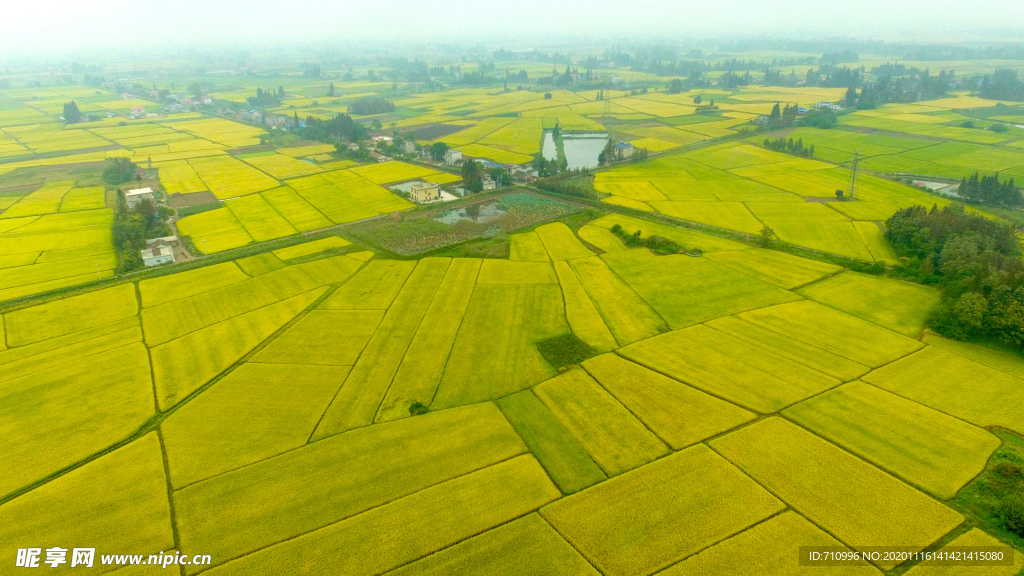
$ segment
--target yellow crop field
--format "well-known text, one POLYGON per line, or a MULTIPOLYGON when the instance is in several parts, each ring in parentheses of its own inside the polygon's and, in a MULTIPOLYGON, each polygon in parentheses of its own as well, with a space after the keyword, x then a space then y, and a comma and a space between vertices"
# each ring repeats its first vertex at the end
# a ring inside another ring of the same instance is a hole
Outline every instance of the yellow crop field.
POLYGON ((889 471, 895 475, 943 500, 950 499, 966 484, 984 469, 989 456, 1000 444, 999 439, 985 430, 862 382, 853 382, 786 409, 782 414, 808 429, 889 471))
POLYGON ((603 352, 615 349, 617 344, 615 339, 593 302, 587 294, 576 275, 565 261, 553 263, 562 289, 566 319, 574 334, 594 349, 603 352))
POLYGON ((619 345, 624 345, 656 335, 667 328, 663 319, 626 284, 598 257, 570 260, 570 267, 598 311, 619 345))
MULTIPOLYGON (((805 571, 792 558, 799 556, 799 546, 825 546, 850 551, 831 536, 795 512, 787 511, 703 551, 661 572, 662 576, 699 576, 709 574, 721 574, 740 566, 759 574, 795 575, 805 571)), ((859 565, 837 566, 828 567, 829 573, 842 576, 857 575, 869 576, 882 574, 864 560, 859 565)))
POLYGON ((245 157, 244 161, 269 174, 275 178, 281 179, 298 177, 321 172, 323 169, 314 164, 296 159, 296 158, 281 154, 272 154, 272 155, 245 157))
POLYGON ((475 159, 488 160, 501 164, 524 164, 533 161, 533 156, 489 146, 477 144, 469 144, 457 148, 462 152, 464 156, 475 159))
POLYGON ((327 250, 346 247, 352 243, 338 236, 331 236, 329 237, 284 248, 272 251, 272 253, 283 260, 289 260, 320 253, 327 250))
POLYGON ((395 161, 366 165, 350 168, 351 172, 364 178, 375 184, 383 184, 418 178, 429 175, 435 174, 437 170, 416 165, 395 161))
POLYGON ((915 337, 922 332, 932 308, 939 303, 940 293, 937 289, 902 281, 857 273, 850 271, 808 286, 798 292, 805 297, 908 336, 915 337), (883 307, 876 306, 879 298, 889 303, 883 307))
POLYGON ((541 138, 543 133, 543 121, 539 118, 521 118, 508 125, 497 130, 477 141, 478 144, 499 148, 525 155, 531 155, 540 151, 541 138))
POLYGON ((521 262, 549 262, 550 259, 542 241, 536 232, 526 232, 512 235, 510 239, 510 260, 521 262))
POLYGON ((613 354, 605 354, 582 362, 582 367, 633 414, 662 439, 674 450, 679 450, 756 418, 755 414, 613 354))
POLYGON ((14 347, 45 340, 135 315, 139 311, 132 284, 115 287, 96 291, 4 314, 4 321, 8 346, 14 347))
POLYGON ((779 512, 786 506, 735 467, 702 444, 687 449, 553 503, 541 509, 541 515, 603 573, 616 575, 653 573, 779 512), (679 525, 689 526, 688 530, 678 530, 679 525))
POLYGON ((226 199, 251 194, 279 186, 276 180, 236 159, 226 156, 214 156, 189 160, 190 165, 209 188, 212 193, 220 199, 226 199))
POLYGON ((625 407, 596 382, 586 371, 576 368, 535 386, 534 392, 608 476, 614 476, 644 465, 669 453, 668 447, 625 407))
POLYGON ((231 148, 235 148, 259 144, 259 136, 265 132, 261 129, 218 118, 210 118, 199 120, 188 120, 166 125, 174 129, 189 132, 201 138, 222 144, 231 148))
POLYGON ((295 234, 299 232, 289 224, 287 220, 260 195, 255 194, 240 198, 229 200, 223 204, 235 217, 254 241, 259 242, 295 234))
POLYGON ((272 206, 297 230, 305 232, 331 226, 332 222, 289 187, 280 187, 260 193, 262 197, 272 206))
POLYGON ((5 219, 56 213, 60 208, 62 199, 73 188, 73 182, 55 182, 47 184, 24 197, 0 214, 0 219, 5 219))
MULTIPOLYGON (((851 546, 862 546, 869 542, 886 541, 893 545, 923 549, 964 521, 960 514, 876 468, 804 430, 779 418, 770 418, 709 442, 712 447, 801 514, 851 546)), ((878 566, 890 570, 900 562, 882 561, 878 566)))
POLYGON ((168 194, 184 193, 183 194, 206 191, 208 187, 186 160, 174 160, 165 162, 154 163, 154 167, 158 168, 159 181, 168 194))
POLYGON ((189 237, 197 249, 208 254, 239 247, 253 242, 252 238, 228 208, 221 208, 183 217, 175 223, 180 235, 189 237))
POLYGON ((576 258, 583 258, 595 255, 577 239, 572 230, 562 223, 558 222, 539 226, 535 232, 539 237, 552 261, 568 260, 576 258))
POLYGON ((92 187, 74 188, 65 195, 60 205, 59 211, 64 212, 101 209, 105 207, 105 189, 101 186, 92 187))
POLYGON ((302 146, 280 148, 276 151, 280 154, 294 158, 307 157, 322 154, 329 154, 335 152, 335 146, 328 144, 313 144, 302 146))
POLYGON ((246 280, 248 276, 244 273, 232 261, 151 279, 139 281, 139 290, 143 307, 150 307, 202 293, 246 280))
POLYGON ((886 390, 980 426, 1000 426, 1020 433, 1024 432, 1024 390, 1021 379, 952 353, 929 346, 923 350, 865 375, 864 380, 886 390))

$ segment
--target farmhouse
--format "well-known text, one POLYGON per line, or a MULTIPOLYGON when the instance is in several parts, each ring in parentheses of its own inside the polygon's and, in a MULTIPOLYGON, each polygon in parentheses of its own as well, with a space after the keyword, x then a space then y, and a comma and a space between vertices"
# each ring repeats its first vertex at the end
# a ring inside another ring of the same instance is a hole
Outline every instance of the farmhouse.
POLYGON ((446 165, 453 165, 462 161, 463 160, 463 156, 461 151, 453 149, 450 149, 445 152, 444 160, 446 165))
POLYGON ((497 186, 496 181, 489 177, 482 178, 482 191, 496 190, 497 186))
POLYGON ((632 157, 635 151, 634 146, 630 143, 621 141, 615 145, 615 153, 618 159, 627 159, 632 157))
POLYGON ((822 101, 815 104, 815 108, 820 109, 830 109, 836 111, 843 109, 839 104, 832 102, 822 101))
POLYGON ((144 263, 146 267, 156 266, 167 263, 174 263, 175 261, 172 247, 167 243, 162 241, 153 244, 146 248, 140 251, 144 263))
POLYGON ((129 190, 124 193, 125 198, 128 208, 135 208, 141 201, 146 200, 152 202, 154 199, 154 194, 152 189, 148 187, 144 188, 134 189, 129 190))
POLYGON ((416 152, 416 147, 415 142, 410 140, 403 141, 403 152, 407 154, 412 154, 416 152))
POLYGON ((427 182, 421 182, 412 185, 409 192, 411 201, 418 203, 422 203, 437 200, 441 198, 440 184, 427 182))

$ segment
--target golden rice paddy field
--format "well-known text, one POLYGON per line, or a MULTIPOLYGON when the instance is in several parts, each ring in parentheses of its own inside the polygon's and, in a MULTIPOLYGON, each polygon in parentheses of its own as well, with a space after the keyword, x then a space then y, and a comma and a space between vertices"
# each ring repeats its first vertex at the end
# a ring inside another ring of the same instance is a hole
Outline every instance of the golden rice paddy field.
MULTIPOLYGON (((280 573, 300 564, 310 574, 449 574, 453 573, 718 574, 737 561, 764 574, 788 573, 801 544, 850 548, 880 542, 920 549, 995 539, 969 524, 949 500, 979 472, 1002 442, 988 426, 1024 433, 1024 361, 919 337, 926 294, 902 283, 618 214, 593 219, 578 233, 559 221, 513 236, 511 260, 437 257, 401 261, 348 252, 349 242, 334 236, 254 256, 4 311, 0 352, 0 442, 8 466, 0 481, 0 546, 8 556, 22 539, 43 542, 88 536, 98 549, 140 553, 176 546, 211 554, 212 567, 186 567, 186 574, 280 573), (706 257, 662 256, 624 246, 608 229, 614 225, 704 247, 706 257), (589 358, 566 367, 542 354, 539 343, 569 335, 590 346, 589 358), (76 523, 41 522, 55 511, 75 514, 76 523)), ((296 233, 286 207, 330 197, 409 170, 374 166, 374 170, 329 172, 288 180, 289 186, 245 196, 203 216, 235 231, 205 233, 208 240, 296 233)), ((903 563, 882 561, 841 568, 840 574, 881 574, 903 563)), ((91 193, 63 190, 59 206, 84 204, 91 193)), ((735 165, 743 158, 735 153, 717 163, 735 165)), ((30 204, 54 205, 46 192, 30 204)))
MULTIPOLYGON (((827 570, 841 574, 1017 574, 1024 566, 1024 542, 977 523, 958 499, 1014 434, 1024 435, 1024 359, 937 337, 924 330, 938 290, 613 211, 512 233, 508 258, 448 257, 388 260, 336 235, 180 272, 118 281, 0 308, 0 555, 8 559, 27 543, 87 542, 101 554, 178 550, 211 554, 212 566, 185 566, 182 574, 542 574, 667 575, 824 573, 795 565, 799 546, 901 545, 913 550, 1012 543, 1010 566, 965 573, 888 559, 827 570), (615 227, 701 249, 702 256, 660 255, 622 243, 615 227)), ((834 201, 849 179, 845 155, 857 150, 868 170, 899 171, 911 165, 950 177, 971 168, 1013 171, 1024 165, 1014 137, 953 127, 958 110, 988 103, 959 97, 844 115, 844 129, 794 131, 818 150, 817 159, 796 158, 735 139, 599 171, 594 182, 608 203, 755 237, 768 225, 782 242, 867 262, 896 263, 880 224, 901 207, 947 201, 862 172, 854 201, 834 201)), ((128 157, 153 170, 167 194, 212 194, 222 205, 178 219, 176 231, 207 255, 413 208, 384 186, 411 179, 451 182, 453 175, 416 164, 333 162, 333 146, 305 142, 242 154, 266 135, 259 127, 193 115, 134 121, 111 118, 67 128, 55 121, 69 97, 97 115, 156 105, 103 91, 60 87, 6 90, 0 103, 0 175, 128 157)), ((462 128, 428 139, 498 162, 529 162, 546 130, 606 130, 655 154, 731 135, 778 101, 808 104, 841 98, 842 90, 749 87, 738 91, 702 90, 680 94, 597 92, 461 89, 417 94, 396 100, 395 129, 437 125, 462 128), (720 115, 696 115, 695 95, 720 99, 720 115)), ((0 302, 111 277, 116 266, 106 188, 46 178, 0 192, 0 302)), ((328 118, 358 97, 389 89, 390 82, 340 83, 338 102, 325 101, 320 83, 304 80, 283 103, 282 112, 328 118)), ((229 89, 215 95, 242 102, 252 91, 229 89)))

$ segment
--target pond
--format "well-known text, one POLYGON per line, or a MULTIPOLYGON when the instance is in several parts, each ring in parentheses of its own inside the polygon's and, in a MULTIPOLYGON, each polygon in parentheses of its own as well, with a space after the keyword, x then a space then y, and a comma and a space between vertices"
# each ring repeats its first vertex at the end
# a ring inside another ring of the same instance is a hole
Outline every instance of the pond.
POLYGON ((491 201, 451 210, 446 212, 434 218, 436 220, 444 224, 453 225, 461 221, 467 221, 479 223, 486 223, 500 218, 508 212, 496 201, 491 201))
MULTIPOLYGON (((568 169, 594 168, 598 166, 598 158, 608 141, 608 133, 568 133, 562 132, 562 139, 563 149, 568 169)), ((543 140, 542 153, 546 160, 558 160, 557 144, 551 131, 545 131, 543 140)))

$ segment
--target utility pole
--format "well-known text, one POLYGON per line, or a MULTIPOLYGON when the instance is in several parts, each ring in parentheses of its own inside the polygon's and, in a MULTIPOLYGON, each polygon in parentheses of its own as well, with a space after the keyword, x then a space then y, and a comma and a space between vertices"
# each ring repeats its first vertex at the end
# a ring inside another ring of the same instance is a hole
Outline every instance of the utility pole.
POLYGON ((859 152, 855 151, 853 160, 851 177, 848 192, 848 196, 850 200, 854 200, 856 189, 856 182, 858 173, 859 157, 859 152))

